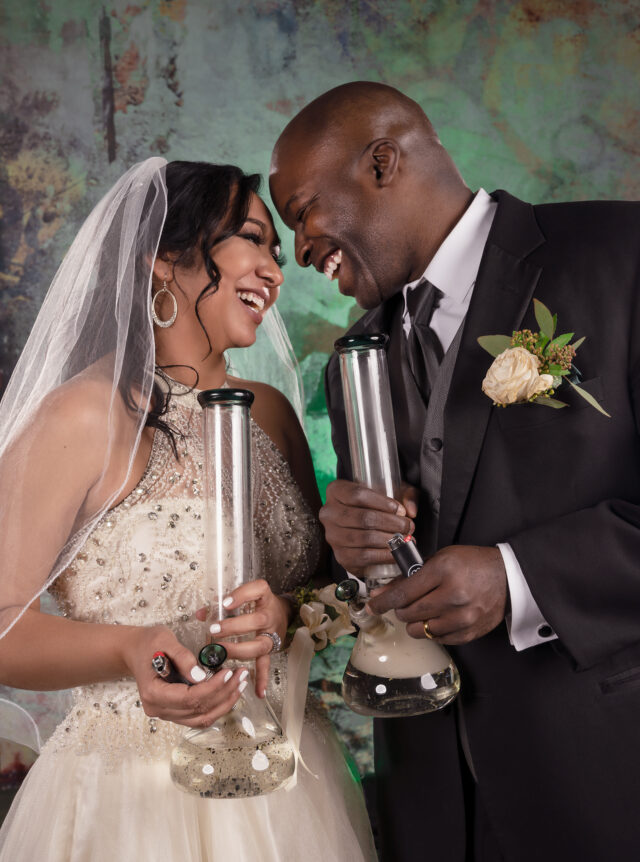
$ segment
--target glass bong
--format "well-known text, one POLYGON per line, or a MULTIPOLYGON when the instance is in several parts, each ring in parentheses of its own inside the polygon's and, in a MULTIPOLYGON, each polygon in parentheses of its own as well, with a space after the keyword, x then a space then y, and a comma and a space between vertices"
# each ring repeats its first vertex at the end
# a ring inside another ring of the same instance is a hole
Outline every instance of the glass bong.
MULTIPOLYGON (((434 640, 413 638, 407 634, 405 624, 398 620, 393 610, 379 616, 369 614, 365 607, 372 590, 388 583, 402 573, 409 577, 418 567, 410 561, 401 568, 395 563, 368 566, 365 572, 365 595, 361 597, 358 582, 352 578, 341 583, 336 590, 337 598, 348 601, 350 615, 359 632, 343 677, 342 692, 346 704, 356 713, 378 717, 411 716, 435 711, 452 702, 458 694, 460 681, 456 666, 446 650, 434 640)), ((399 500, 400 474, 385 347, 388 339, 384 333, 343 337, 334 343, 339 357, 353 480, 389 497, 399 500)), ((411 539, 403 549, 406 539, 398 534, 389 543, 395 558, 409 557, 419 561, 420 557, 411 539)))
MULTIPOLYGON (((197 395, 203 414, 206 588, 208 603, 218 620, 241 611, 227 611, 222 602, 230 591, 253 579, 253 535, 251 481, 251 435, 249 411, 254 395, 245 389, 208 389, 197 395)), ((231 711, 206 728, 189 730, 171 755, 171 778, 181 789, 209 798, 237 798, 261 795, 281 788, 295 772, 295 754, 268 702, 256 696, 253 686, 249 683, 231 711)), ((217 645, 209 644, 200 651, 200 662, 206 666, 217 664, 217 645)), ((238 667, 239 663, 229 659, 224 667, 238 667)), ((253 636, 246 635, 228 639, 236 642, 253 636)), ((206 623, 207 640, 211 640, 206 623)))

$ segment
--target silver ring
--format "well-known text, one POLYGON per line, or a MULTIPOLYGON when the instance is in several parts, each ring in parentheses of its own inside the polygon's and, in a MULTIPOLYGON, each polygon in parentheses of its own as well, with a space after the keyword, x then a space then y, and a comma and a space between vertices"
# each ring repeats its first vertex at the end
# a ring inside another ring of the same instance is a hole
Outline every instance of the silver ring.
POLYGON ((273 646, 271 652, 279 652, 282 648, 282 641, 279 635, 275 632, 260 632, 259 635, 261 636, 265 636, 271 639, 273 646))

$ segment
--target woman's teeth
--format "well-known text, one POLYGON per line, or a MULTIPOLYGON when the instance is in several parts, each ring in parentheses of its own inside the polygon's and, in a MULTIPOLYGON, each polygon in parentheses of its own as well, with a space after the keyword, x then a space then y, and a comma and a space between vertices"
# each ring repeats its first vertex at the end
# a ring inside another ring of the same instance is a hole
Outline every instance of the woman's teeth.
POLYGON ((242 291, 237 294, 241 300, 258 311, 262 311, 265 304, 265 298, 253 292, 242 291))
POLYGON ((323 273, 329 280, 333 280, 336 275, 342 260, 342 251, 339 249, 326 258, 323 273))

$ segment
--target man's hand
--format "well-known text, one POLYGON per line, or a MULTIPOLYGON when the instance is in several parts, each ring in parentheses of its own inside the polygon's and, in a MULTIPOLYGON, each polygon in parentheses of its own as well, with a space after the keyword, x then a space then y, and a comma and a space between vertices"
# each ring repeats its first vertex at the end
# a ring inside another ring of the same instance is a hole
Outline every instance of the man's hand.
POLYGON ((367 566, 374 564, 384 564, 394 562, 387 544, 394 533, 411 534, 414 528, 412 519, 417 513, 417 491, 409 486, 403 488, 400 502, 375 492, 363 485, 345 480, 336 480, 327 487, 326 504, 321 508, 319 517, 324 527, 327 541, 333 550, 337 562, 352 574, 360 575, 367 566))
POLYGON ((414 638, 426 637, 423 622, 427 622, 434 639, 446 644, 463 644, 479 638, 493 629, 503 620, 506 611, 507 591, 506 571, 499 548, 470 546, 449 546, 439 551, 425 563, 421 570, 409 578, 399 577, 369 601, 371 613, 380 614, 395 608, 399 619, 407 623, 407 632, 414 638))

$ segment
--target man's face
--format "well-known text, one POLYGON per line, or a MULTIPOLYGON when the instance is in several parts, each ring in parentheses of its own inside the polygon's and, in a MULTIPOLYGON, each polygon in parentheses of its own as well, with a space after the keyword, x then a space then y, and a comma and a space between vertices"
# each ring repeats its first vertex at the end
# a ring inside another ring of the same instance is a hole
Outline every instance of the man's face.
POLYGON ((400 251, 401 243, 394 241, 394 233, 400 233, 399 226, 388 210, 394 192, 381 193, 347 153, 341 153, 328 143, 311 145, 294 139, 277 148, 272 163, 270 185, 273 201, 284 222, 295 234, 295 252, 298 265, 305 267, 311 265, 331 279, 337 281, 340 292, 353 297, 363 309, 373 308, 401 288, 406 279, 400 251))

